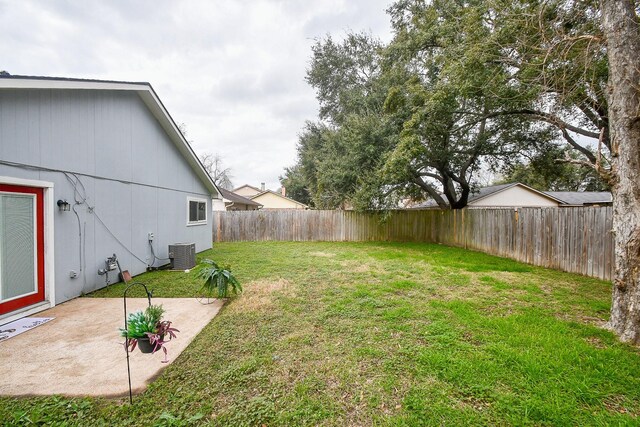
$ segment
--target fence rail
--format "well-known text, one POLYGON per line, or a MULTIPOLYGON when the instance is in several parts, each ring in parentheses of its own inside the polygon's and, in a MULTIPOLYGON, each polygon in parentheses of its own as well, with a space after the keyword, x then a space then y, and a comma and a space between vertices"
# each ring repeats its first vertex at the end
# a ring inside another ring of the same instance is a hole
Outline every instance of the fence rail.
POLYGON ((446 211, 436 210, 413 210, 394 211, 385 216, 381 214, 331 210, 279 210, 214 212, 213 237, 214 241, 234 242, 239 241, 394 241, 429 242, 468 248, 533 264, 608 280, 612 279, 614 264, 611 207, 576 207, 570 208, 491 208, 446 211))

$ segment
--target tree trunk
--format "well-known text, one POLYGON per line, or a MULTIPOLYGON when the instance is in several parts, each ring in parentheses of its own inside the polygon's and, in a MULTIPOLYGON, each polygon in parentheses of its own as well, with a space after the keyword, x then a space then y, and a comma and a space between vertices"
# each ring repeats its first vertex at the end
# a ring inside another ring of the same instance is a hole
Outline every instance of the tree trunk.
POLYGON ((611 138, 614 181, 612 188, 614 213, 613 226, 615 237, 615 268, 610 326, 619 336, 622 341, 640 343, 640 33, 633 0, 601 0, 604 34, 606 38, 609 67, 608 109, 611 138))

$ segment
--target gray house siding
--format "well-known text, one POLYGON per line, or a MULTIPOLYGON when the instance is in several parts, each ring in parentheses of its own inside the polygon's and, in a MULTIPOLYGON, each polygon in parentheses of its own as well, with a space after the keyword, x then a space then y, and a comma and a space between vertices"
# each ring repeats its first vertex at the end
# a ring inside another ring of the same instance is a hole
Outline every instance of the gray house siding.
MULTIPOLYGON (((77 217, 74 212, 54 212, 55 280, 56 302, 59 303, 106 285, 105 277, 97 274, 107 256, 116 253, 122 266, 134 275, 144 272, 148 265, 160 266, 168 261, 153 259, 146 234, 153 231, 155 254, 161 258, 167 258, 167 244, 178 242, 195 242, 197 252, 211 248, 211 194, 140 98, 135 92, 80 90, 3 90, 0 94, 0 160, 22 164, 22 166, 0 164, 0 176, 54 182, 54 199, 65 199, 71 204, 86 197, 86 203, 76 205, 77 217), (187 226, 187 196, 207 200, 207 225, 187 226), (78 272, 78 278, 70 278, 70 271, 78 272), (69 180, 78 181, 76 192, 69 180), (69 171, 66 177, 64 173, 51 170, 69 171)), ((117 281, 116 273, 110 273, 109 283, 117 281)))

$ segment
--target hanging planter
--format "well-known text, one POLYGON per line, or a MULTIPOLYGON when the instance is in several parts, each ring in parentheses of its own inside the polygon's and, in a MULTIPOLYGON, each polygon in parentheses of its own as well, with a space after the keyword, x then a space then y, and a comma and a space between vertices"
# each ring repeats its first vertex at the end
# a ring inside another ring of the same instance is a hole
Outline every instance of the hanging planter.
POLYGON ((171 327, 171 321, 161 319, 165 311, 161 305, 149 305, 145 311, 137 311, 129 314, 126 323, 126 329, 120 329, 121 335, 126 338, 125 344, 129 352, 138 347, 142 353, 154 353, 162 349, 165 355, 164 363, 168 363, 167 350, 164 344, 173 338, 176 338, 176 333, 180 331, 175 328, 171 327), (168 338, 165 342, 166 336, 168 338))
POLYGON ((125 326, 120 331, 121 336, 125 337, 124 347, 126 352, 128 384, 129 386, 129 403, 133 404, 133 395, 131 383, 131 370, 129 353, 138 346, 142 353, 154 353, 160 349, 162 349, 165 355, 164 363, 168 362, 167 355, 167 351, 164 346, 165 342, 165 338, 168 334, 170 340, 176 336, 177 329, 171 327, 171 322, 166 320, 161 320, 165 309, 160 305, 152 305, 151 302, 152 295, 145 284, 140 282, 135 282, 130 284, 125 288, 123 296, 124 316, 125 326), (142 287, 145 292, 148 303, 148 306, 144 312, 138 311, 127 315, 127 295, 130 289, 137 286, 142 287))

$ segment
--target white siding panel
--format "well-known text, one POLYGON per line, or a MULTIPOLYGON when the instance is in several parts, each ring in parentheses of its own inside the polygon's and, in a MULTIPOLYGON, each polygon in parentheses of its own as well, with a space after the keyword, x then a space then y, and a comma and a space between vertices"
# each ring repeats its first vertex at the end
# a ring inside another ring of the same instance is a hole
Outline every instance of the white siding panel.
POLYGON ((131 98, 136 94, 104 92, 98 94, 99 98, 95 101, 96 109, 95 113, 96 131, 96 175, 105 176, 128 181, 132 181, 131 132, 131 116, 130 112, 131 98))
POLYGON ((34 161, 38 164, 41 164, 40 133, 41 133, 39 115, 40 117, 40 94, 36 92, 29 92, 28 97, 28 102, 27 121, 26 125, 27 131, 27 138, 24 145, 26 150, 25 162, 28 161, 34 161))
MULTIPOLYGON (((148 242, 148 233, 151 232, 157 237, 160 233, 158 226, 158 209, 156 208, 158 204, 158 189, 136 186, 132 186, 131 190, 132 192, 131 202, 132 212, 132 251, 144 260, 150 263, 153 261, 148 242)), ((162 265, 164 263, 155 263, 154 266, 162 265)), ((156 242, 154 237, 154 247, 156 247, 156 242)))

